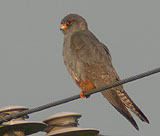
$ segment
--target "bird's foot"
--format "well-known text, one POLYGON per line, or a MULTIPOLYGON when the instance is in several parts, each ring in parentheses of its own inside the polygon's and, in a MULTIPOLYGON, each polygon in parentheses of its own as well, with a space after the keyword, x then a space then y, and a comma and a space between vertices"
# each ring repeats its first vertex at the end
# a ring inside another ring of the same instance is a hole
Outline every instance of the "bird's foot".
POLYGON ((80 93, 80 97, 83 98, 85 98, 84 92, 82 90, 80 93))
POLYGON ((81 91, 80 94, 81 99, 82 98, 86 98, 84 97, 89 98, 90 96, 91 95, 86 95, 88 96, 84 95, 84 91, 81 91))

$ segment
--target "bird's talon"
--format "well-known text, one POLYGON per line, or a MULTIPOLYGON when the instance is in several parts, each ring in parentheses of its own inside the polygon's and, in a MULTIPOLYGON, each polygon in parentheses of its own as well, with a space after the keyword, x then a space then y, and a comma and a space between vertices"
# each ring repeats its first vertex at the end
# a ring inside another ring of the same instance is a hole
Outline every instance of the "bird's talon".
POLYGON ((80 93, 80 97, 83 98, 85 98, 84 93, 82 90, 80 93))
POLYGON ((84 92, 82 90, 80 93, 80 97, 83 98, 89 98, 91 96, 89 95, 84 95, 84 92))

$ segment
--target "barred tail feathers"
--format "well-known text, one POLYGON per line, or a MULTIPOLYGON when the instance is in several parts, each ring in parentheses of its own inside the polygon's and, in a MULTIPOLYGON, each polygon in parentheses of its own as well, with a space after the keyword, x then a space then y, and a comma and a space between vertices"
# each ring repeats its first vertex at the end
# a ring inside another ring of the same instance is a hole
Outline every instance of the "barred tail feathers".
POLYGON ((138 131, 139 129, 137 123, 135 121, 132 116, 129 112, 127 108, 125 106, 120 99, 120 98, 117 94, 115 90, 111 89, 104 91, 101 92, 106 99, 110 102, 113 107, 127 119, 138 131))
POLYGON ((149 123, 149 121, 145 115, 143 113, 138 107, 132 100, 120 85, 121 89, 119 88, 120 89, 116 89, 117 93, 124 105, 128 108, 137 116, 143 121, 147 123, 149 123))

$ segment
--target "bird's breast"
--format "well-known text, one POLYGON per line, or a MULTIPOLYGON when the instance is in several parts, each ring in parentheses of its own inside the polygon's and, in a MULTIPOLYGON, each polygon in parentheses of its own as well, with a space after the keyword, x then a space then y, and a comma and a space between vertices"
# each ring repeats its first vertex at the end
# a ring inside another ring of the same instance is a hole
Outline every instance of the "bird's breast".
POLYGON ((84 65, 82 63, 75 54, 71 48, 71 35, 67 35, 64 37, 63 50, 63 56, 64 62, 68 71, 71 75, 72 77, 78 81, 82 79, 83 80, 85 80, 85 76, 84 65))
POLYGON ((72 56, 73 58, 71 48, 70 49, 71 42, 71 35, 67 35, 64 37, 63 50, 63 56, 65 65, 68 67, 68 65, 71 65, 72 61, 72 56))

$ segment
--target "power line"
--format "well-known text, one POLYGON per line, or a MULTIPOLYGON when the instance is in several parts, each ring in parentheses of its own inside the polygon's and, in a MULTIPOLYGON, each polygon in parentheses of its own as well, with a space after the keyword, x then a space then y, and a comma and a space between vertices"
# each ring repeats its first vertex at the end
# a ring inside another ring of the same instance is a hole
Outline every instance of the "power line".
MULTIPOLYGON (((80 98, 80 97, 79 93, 78 95, 75 95, 61 100, 57 101, 44 105, 34 108, 28 110, 24 110, 24 111, 12 114, 2 118, 1 116, 0 121, 0 123, 2 123, 6 121, 8 121, 12 119, 21 117, 26 115, 29 114, 44 110, 45 109, 47 109, 51 107, 58 106, 58 105, 66 103, 80 98)), ((118 86, 129 82, 143 78, 159 72, 160 72, 160 67, 155 69, 136 75, 119 81, 116 81, 116 82, 112 84, 99 89, 95 89, 88 92, 83 95, 87 96, 92 95, 92 94, 100 92, 104 90, 110 89, 110 88, 118 86)))

